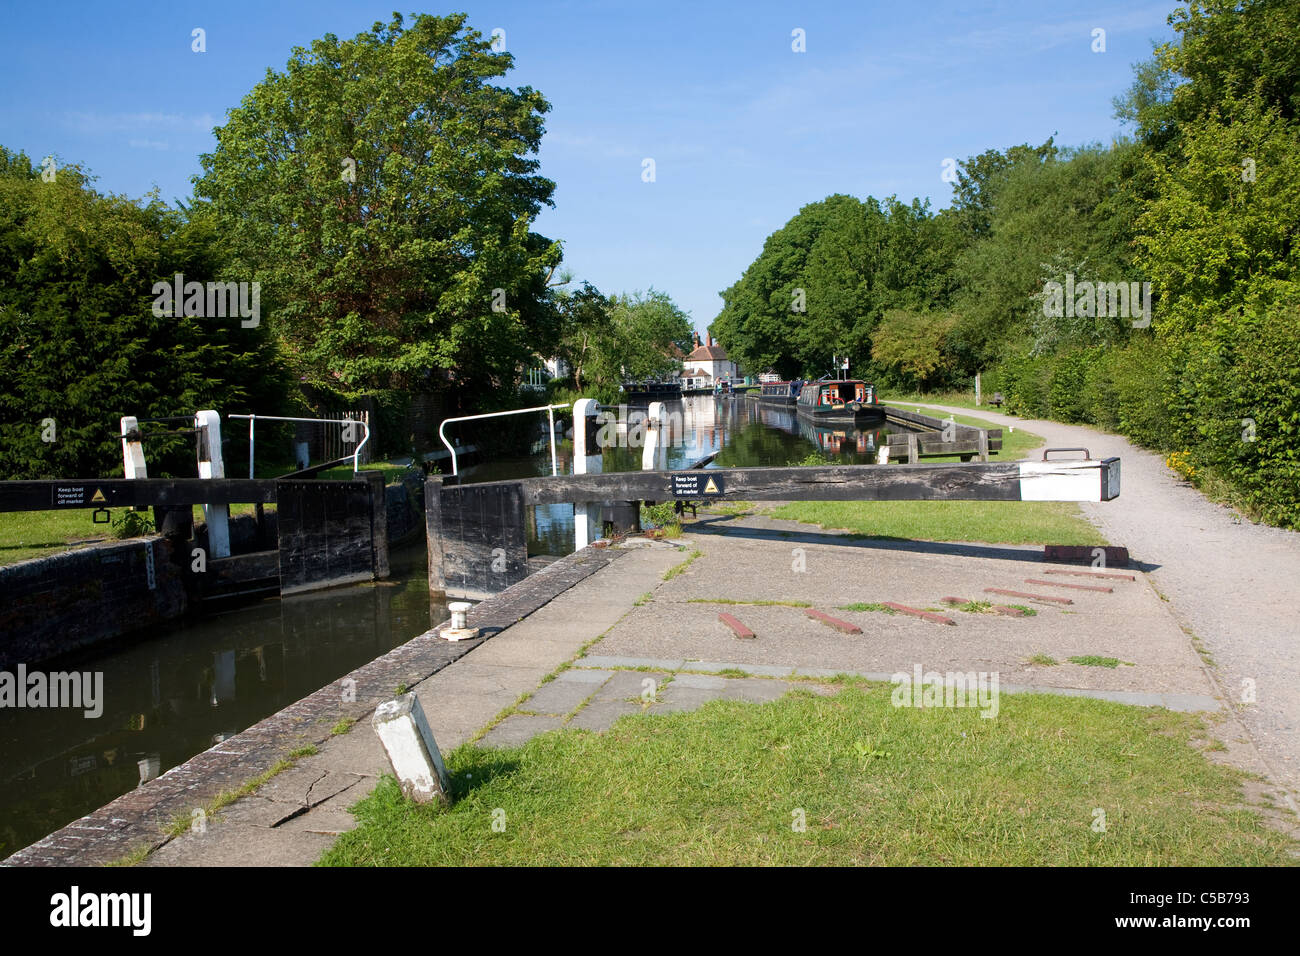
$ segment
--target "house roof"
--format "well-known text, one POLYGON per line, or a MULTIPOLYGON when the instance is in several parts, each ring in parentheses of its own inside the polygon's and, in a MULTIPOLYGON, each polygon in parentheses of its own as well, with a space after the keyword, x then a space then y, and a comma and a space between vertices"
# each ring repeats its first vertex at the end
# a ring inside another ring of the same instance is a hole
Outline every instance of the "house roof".
POLYGON ((687 361, 728 361, 726 350, 721 345, 715 344, 710 345, 701 345, 696 347, 687 357, 687 361))

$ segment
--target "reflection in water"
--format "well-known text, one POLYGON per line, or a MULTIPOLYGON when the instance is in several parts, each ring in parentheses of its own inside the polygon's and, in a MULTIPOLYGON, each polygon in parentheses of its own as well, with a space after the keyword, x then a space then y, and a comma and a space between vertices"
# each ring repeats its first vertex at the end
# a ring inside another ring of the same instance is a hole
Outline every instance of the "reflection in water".
MULTIPOLYGON (((724 397, 703 394, 665 403, 668 469, 683 469, 712 453, 718 455, 708 467, 780 466, 799 463, 817 451, 843 464, 872 464, 885 435, 896 428, 883 421, 866 427, 815 425, 799 417, 793 407, 770 405, 740 395, 724 397)), ((573 508, 571 504, 535 505, 528 519, 528 554, 564 555, 573 551, 573 508)), ((645 410, 629 409, 603 433, 617 436, 618 446, 603 448, 603 471, 607 472, 640 470, 643 438, 638 424, 645 410)), ((499 459, 462 469, 465 482, 481 482, 550 474, 549 446, 542 442, 532 456, 513 459, 499 459)), ((557 448, 560 474, 572 474, 572 439, 557 448)))
POLYGON ((104 671, 104 713, 97 719, 86 719, 80 709, 0 709, 0 856, 7 855, 140 785, 410 639, 446 617, 445 607, 430 602, 423 546, 394 551, 390 557, 392 576, 387 581, 263 601, 166 629, 158 635, 52 663, 42 669, 104 671))

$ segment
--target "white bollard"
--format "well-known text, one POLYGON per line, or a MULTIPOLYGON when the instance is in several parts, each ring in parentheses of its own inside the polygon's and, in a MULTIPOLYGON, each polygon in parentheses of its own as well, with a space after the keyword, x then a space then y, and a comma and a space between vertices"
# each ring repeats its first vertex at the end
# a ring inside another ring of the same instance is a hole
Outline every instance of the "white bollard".
POLYGON ((378 735, 405 796, 418 803, 450 803, 450 781, 438 748, 421 707, 414 693, 408 693, 378 706, 372 719, 373 727, 378 735))
MULTIPOLYGON (((588 434, 588 417, 596 417, 598 403, 593 399, 579 399, 573 405, 574 425, 574 474, 597 474, 602 472, 602 458, 595 434, 588 434)), ((601 511, 599 503, 587 502, 577 502, 574 506, 575 550, 580 550, 601 537, 601 511)))
POLYGON ((447 605, 451 616, 451 627, 445 628, 439 632, 439 636, 449 641, 459 641, 473 638, 478 636, 480 630, 468 626, 467 615, 472 606, 470 602, 454 602, 447 605))
MULTIPOLYGON (((225 478, 221 444, 220 415, 214 410, 201 410, 195 413, 195 427, 205 429, 200 446, 198 465, 199 477, 203 479, 218 479, 225 478)), ((224 504, 203 504, 203 510, 207 529, 209 558, 221 558, 231 556, 228 520, 228 506, 224 504)))
POLYGON ((124 465, 124 478, 129 479, 143 479, 148 477, 147 468, 142 441, 137 437, 128 441, 127 435, 133 432, 138 432, 138 419, 133 416, 123 416, 120 420, 124 465))

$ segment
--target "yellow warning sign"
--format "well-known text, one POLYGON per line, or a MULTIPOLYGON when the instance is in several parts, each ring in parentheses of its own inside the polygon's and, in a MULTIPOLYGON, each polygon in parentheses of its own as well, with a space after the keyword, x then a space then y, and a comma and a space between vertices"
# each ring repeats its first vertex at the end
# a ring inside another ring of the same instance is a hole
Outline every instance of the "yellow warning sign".
POLYGON ((712 478, 709 478, 704 489, 704 493, 715 494, 719 493, 719 490, 712 478))
POLYGON ((96 489, 94 494, 90 500, 94 503, 102 503, 107 500, 100 489, 96 489))

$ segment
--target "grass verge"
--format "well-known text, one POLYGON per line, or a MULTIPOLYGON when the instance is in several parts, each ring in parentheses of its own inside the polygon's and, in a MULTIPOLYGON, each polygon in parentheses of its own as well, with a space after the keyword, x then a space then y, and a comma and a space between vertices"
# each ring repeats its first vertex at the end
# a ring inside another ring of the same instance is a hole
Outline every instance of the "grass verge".
POLYGON ((692 713, 625 717, 603 735, 570 731, 543 733, 519 749, 485 750, 464 746, 447 755, 455 803, 447 810, 407 803, 390 777, 354 808, 361 825, 338 840, 319 862, 325 865, 1121 865, 1152 866, 1285 864, 1295 844, 1241 804, 1241 773, 1212 764, 1188 743, 1205 732, 1195 715, 1046 695, 1004 695, 997 719, 980 719, 977 710, 894 708, 889 685, 857 683, 828 698, 800 690, 766 706, 716 700, 692 713), (1106 811, 1106 832, 1092 832, 1097 807, 1106 811))
POLYGON ((774 508, 772 516, 844 531, 864 538, 879 539, 981 542, 1003 544, 1103 545, 1108 543, 1098 530, 1083 518, 1075 504, 1067 502, 951 501, 831 501, 827 502, 792 502, 774 508))

